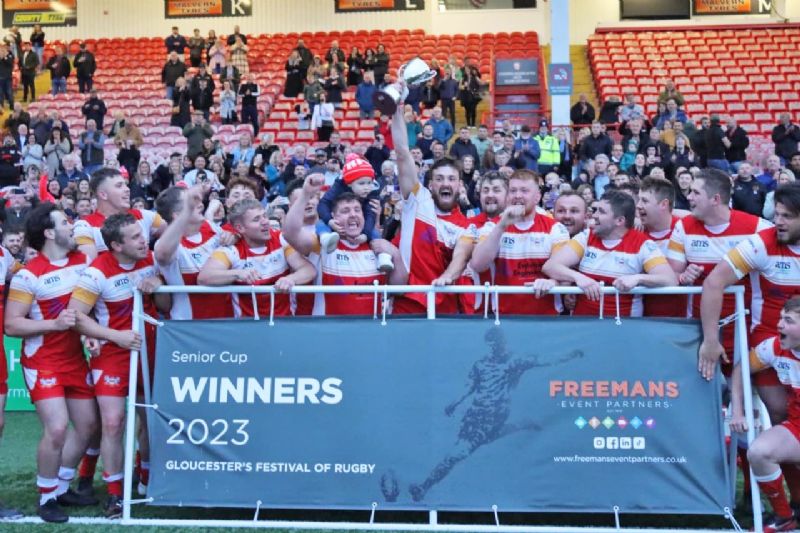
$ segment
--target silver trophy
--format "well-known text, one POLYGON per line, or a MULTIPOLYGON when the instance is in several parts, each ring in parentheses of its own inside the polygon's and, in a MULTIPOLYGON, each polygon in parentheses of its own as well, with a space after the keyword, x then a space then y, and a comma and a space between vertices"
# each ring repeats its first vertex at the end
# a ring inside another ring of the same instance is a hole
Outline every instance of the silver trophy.
POLYGON ((396 112, 399 102, 403 101, 408 95, 408 90, 407 86, 417 86, 425 83, 437 75, 436 71, 430 69, 426 62, 419 58, 415 58, 400 67, 398 71, 398 76, 401 76, 406 85, 395 83, 388 85, 381 90, 376 92, 373 97, 373 102, 376 108, 383 115, 392 115, 396 112))

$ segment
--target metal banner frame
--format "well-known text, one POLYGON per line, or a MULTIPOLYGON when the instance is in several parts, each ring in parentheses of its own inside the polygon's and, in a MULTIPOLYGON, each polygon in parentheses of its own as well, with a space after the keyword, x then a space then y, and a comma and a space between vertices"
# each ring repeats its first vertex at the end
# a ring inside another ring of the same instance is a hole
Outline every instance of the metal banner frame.
MULTIPOLYGON (((371 511, 369 522, 327 522, 259 520, 260 501, 254 502, 256 506, 253 520, 146 519, 131 517, 131 505, 151 502, 149 498, 133 499, 133 479, 136 407, 157 408, 151 401, 149 379, 144 382, 144 403, 137 403, 136 395, 138 376, 138 366, 141 360, 143 377, 149 375, 146 343, 143 339, 141 352, 131 351, 125 442, 123 517, 121 521, 122 525, 151 526, 177 526, 328 529, 333 530, 439 531, 548 532, 655 531, 649 528, 628 529, 620 527, 620 510, 617 506, 608 510, 615 516, 616 528, 594 527, 509 526, 500 524, 497 505, 487 510, 494 514, 495 525, 438 524, 438 511, 430 511, 428 524, 390 523, 374 523, 377 505, 365 506, 365 510, 371 511)), ((379 299, 385 303, 391 294, 404 293, 425 293, 427 297, 427 320, 436 320, 436 293, 484 295, 484 318, 500 323, 498 312, 490 312, 488 302, 508 294, 533 294, 530 287, 508 286, 398 286, 378 285, 372 286, 295 286, 291 292, 299 294, 333 293, 344 294, 361 293, 374 294, 373 318, 385 326, 387 322, 386 305, 379 314, 379 299)), ((743 375, 750 376, 745 316, 744 287, 734 286, 726 289, 726 294, 735 294, 736 311, 732 318, 735 326, 735 353, 741 362, 743 375)), ((271 286, 238 286, 216 287, 194 286, 162 286, 157 293, 184 293, 195 294, 234 293, 245 295, 270 294, 272 299, 268 326, 273 328, 274 290, 271 286)), ((144 322, 156 325, 162 324, 143 312, 142 293, 134 290, 133 329, 144 336, 144 322)), ((751 444, 755 437, 752 388, 749 379, 743 379, 744 407, 748 425, 747 442, 751 444)), ((657 295, 702 294, 702 287, 670 287, 655 289, 637 288, 625 294, 657 295)), ((762 510, 759 490, 755 477, 751 474, 751 491, 754 526, 756 532, 762 530, 762 510)), ((583 293, 578 287, 556 287, 549 293, 578 295, 583 293)), ((736 531, 741 531, 733 516, 733 509, 720 509, 720 514, 730 521, 736 531)), ((619 298, 620 293, 612 287, 602 287, 602 297, 619 298)), ((730 478, 735 492, 736 474, 735 460, 727 465, 732 474, 730 478)), ((70 519, 74 523, 98 523, 102 519, 70 519)), ((624 317, 603 317, 601 300, 599 320, 614 319, 619 323, 624 317)), ((658 529, 657 531, 690 531, 675 529, 658 529)))

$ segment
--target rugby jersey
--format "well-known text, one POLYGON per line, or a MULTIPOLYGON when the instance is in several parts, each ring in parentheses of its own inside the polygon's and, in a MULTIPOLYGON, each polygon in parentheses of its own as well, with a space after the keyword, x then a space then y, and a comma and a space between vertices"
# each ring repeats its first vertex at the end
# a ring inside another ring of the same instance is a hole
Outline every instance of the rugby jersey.
MULTIPOLYGON (((30 305, 29 318, 37 321, 57 319, 61 312, 67 308, 73 291, 87 266, 87 259, 85 255, 74 250, 63 259, 52 263, 44 254, 39 254, 17 272, 11 282, 8 298, 19 303, 30 305)), ((56 331, 24 338, 22 351, 24 356, 21 362, 25 367, 34 369, 67 371, 77 368, 84 368, 86 364, 79 333, 72 328, 65 331, 56 331)))
MULTIPOLYGON (((74 229, 75 240, 78 245, 94 245, 98 253, 108 250, 101 233, 101 229, 106 218, 101 212, 95 212, 75 222, 74 229)), ((152 230, 160 227, 164 222, 160 215, 152 211, 143 211, 136 209, 131 209, 127 212, 135 217, 141 226, 145 240, 149 242, 152 230)))
POLYGON ((800 399, 799 395, 800 385, 800 354, 792 350, 781 349, 779 337, 768 337, 750 351, 750 361, 751 373, 774 367, 780 383, 790 389, 787 400, 787 420, 796 422, 800 420, 800 399))
MULTIPOLYGON (((580 272, 599 282, 604 282, 606 286, 612 286, 614 281, 619 277, 650 272, 654 267, 668 263, 657 245, 642 232, 630 228, 620 240, 605 241, 590 230, 584 230, 567 243, 581 259, 578 268, 580 272)), ((620 315, 639 317, 643 314, 642 295, 619 295, 620 302, 620 315)), ((578 295, 574 315, 599 315, 600 301, 591 301, 582 295, 578 295)), ((603 311, 605 317, 616 316, 616 297, 612 295, 605 295, 603 311)))
MULTIPOLYGON (((685 318, 687 315, 687 309, 688 301, 686 295, 646 295, 644 299, 644 316, 653 317, 676 317, 685 318)), ((669 227, 666 231, 658 232, 646 232, 649 238, 657 244, 662 253, 666 256, 668 251, 668 247, 672 233, 680 218, 672 216, 669 227)))
MULTIPOLYGON (((386 276, 377 269, 377 257, 368 243, 352 245, 341 239, 333 253, 322 252, 320 256, 320 266, 317 272, 317 285, 330 286, 348 286, 363 285, 372 286, 374 282, 385 283, 386 276)), ((316 293, 313 314, 330 316, 339 315, 372 315, 374 308, 374 294, 370 293, 356 294, 344 294, 316 293)), ((382 313, 382 294, 378 294, 378 312, 382 313)), ((319 252, 319 244, 317 241, 315 251, 319 252)))

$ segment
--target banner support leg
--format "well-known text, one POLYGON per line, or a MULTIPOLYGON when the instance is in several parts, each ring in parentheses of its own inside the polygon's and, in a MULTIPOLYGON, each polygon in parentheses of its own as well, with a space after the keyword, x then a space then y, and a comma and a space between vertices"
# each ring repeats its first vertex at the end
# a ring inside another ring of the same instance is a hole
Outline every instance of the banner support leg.
POLYGON ((619 514, 620 507, 615 505, 612 509, 613 509, 615 520, 615 527, 617 530, 621 530, 619 514))
MULTIPOLYGON (((122 522, 123 524, 131 520, 131 508, 133 496, 133 472, 134 446, 136 434, 136 401, 139 353, 132 350, 130 354, 129 371, 129 382, 127 403, 124 464, 123 509, 122 522)), ((138 289, 134 289, 133 316, 142 313, 142 294, 138 289)), ((140 320, 133 320, 132 325, 135 332, 142 334, 140 320)))
POLYGON ((260 508, 262 504, 262 502, 259 498, 256 503, 256 509, 254 515, 253 521, 257 523, 259 516, 260 508))
POLYGON ((493 516, 494 514, 495 525, 499 527, 500 525, 498 510, 498 506, 494 503, 492 506, 493 516))
POLYGON ((429 511, 429 525, 438 525, 438 511, 434 510, 430 510, 432 511, 429 511))
POLYGON ((426 294, 427 302, 427 319, 432 320, 436 319, 436 293, 434 287, 430 287, 426 294))
POLYGON ((369 523, 372 524, 374 523, 375 513, 378 506, 377 502, 372 502, 371 507, 371 509, 369 523))

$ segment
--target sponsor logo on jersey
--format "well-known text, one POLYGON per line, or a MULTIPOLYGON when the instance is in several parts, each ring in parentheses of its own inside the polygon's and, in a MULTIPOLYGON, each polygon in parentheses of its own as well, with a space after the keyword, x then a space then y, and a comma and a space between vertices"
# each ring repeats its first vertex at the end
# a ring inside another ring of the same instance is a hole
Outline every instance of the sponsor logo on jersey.
POLYGON ((708 248, 710 245, 709 241, 701 239, 696 239, 691 241, 690 246, 693 248, 708 248))
POLYGON ((107 386, 113 387, 117 387, 120 386, 121 380, 122 379, 118 376, 109 376, 107 375, 103 377, 103 383, 107 386))
POLYGON ((56 386, 57 384, 57 379, 56 377, 53 377, 49 378, 40 378, 39 381, 39 386, 42 388, 51 388, 56 386))
POLYGON ((48 277, 44 280, 44 284, 47 285, 51 285, 60 282, 61 280, 60 276, 56 275, 48 277))
POLYGON ((791 269, 791 263, 787 261, 776 261, 775 263, 775 267, 776 269, 786 271, 791 269))
POLYGON ((130 284, 130 280, 126 277, 122 277, 124 278, 117 279, 114 284, 115 289, 117 287, 126 286, 130 284))

